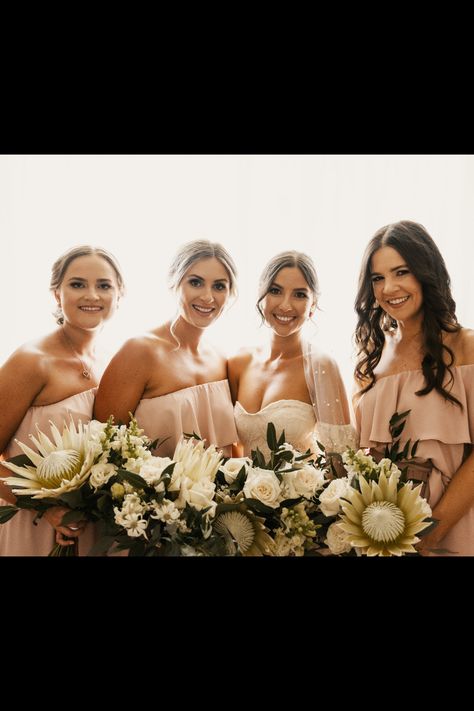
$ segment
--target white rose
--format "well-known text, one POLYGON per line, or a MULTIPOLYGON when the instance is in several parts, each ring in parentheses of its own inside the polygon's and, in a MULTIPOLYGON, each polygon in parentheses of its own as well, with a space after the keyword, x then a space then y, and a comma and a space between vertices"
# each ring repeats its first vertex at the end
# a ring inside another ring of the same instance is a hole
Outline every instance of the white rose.
POLYGON ((289 493, 289 498, 295 498, 302 496, 308 499, 312 498, 318 489, 322 487, 325 481, 324 474, 321 470, 315 468, 307 465, 302 468, 292 472, 283 473, 283 481, 286 488, 285 493, 289 493))
POLYGON ((281 487, 278 479, 273 471, 259 468, 250 467, 248 473, 247 479, 243 491, 244 495, 248 498, 253 498, 258 500, 267 506, 273 508, 278 508, 281 498, 281 487))
POLYGON ((153 457, 142 466, 138 473, 146 481, 148 485, 153 486, 158 482, 164 470, 173 461, 168 457, 153 457))
POLYGON ((348 534, 340 528, 339 523, 335 522, 328 527, 327 536, 324 542, 329 548, 334 555, 337 555, 348 552, 353 548, 350 543, 348 534))
POLYGON ((186 503, 198 510, 205 508, 210 507, 210 511, 206 514, 213 517, 217 505, 213 500, 215 489, 215 484, 208 479, 202 479, 196 482, 186 477, 182 481, 180 495, 176 503, 177 508, 184 508, 186 503))
POLYGON ((350 484, 348 478, 346 477, 334 479, 322 493, 319 498, 320 502, 320 509, 325 516, 332 516, 338 514, 340 510, 340 498, 350 498, 350 484))
POLYGON ((246 471, 251 464, 251 460, 245 456, 241 458, 231 458, 223 465, 220 468, 224 475, 227 484, 232 484, 236 478, 243 466, 245 466, 246 471))
POLYGON ((89 481, 91 485, 96 489, 106 484, 112 476, 114 476, 117 470, 116 466, 112 464, 99 463, 91 467, 91 473, 89 481))

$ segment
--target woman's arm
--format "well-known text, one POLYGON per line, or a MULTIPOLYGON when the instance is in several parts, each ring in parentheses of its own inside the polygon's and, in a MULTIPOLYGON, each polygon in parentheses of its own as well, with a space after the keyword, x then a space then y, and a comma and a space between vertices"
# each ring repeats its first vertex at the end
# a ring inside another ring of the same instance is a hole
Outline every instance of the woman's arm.
POLYGON ((439 548, 440 542, 449 531, 469 510, 474 504, 474 450, 457 471, 439 502, 433 510, 433 518, 438 519, 438 524, 432 532, 423 537, 417 547, 420 552, 429 552, 429 549, 439 548))
MULTIPOLYGON (((13 354, 0 369, 0 453, 3 454, 26 414, 37 396, 45 386, 47 379, 43 365, 43 359, 36 353, 25 349, 21 349, 13 354)), ((10 488, 0 481, 0 496, 10 503, 15 503, 16 499, 10 488)), ((12 472, 0 466, 0 476, 10 476, 12 472)))
MULTIPOLYGON (((417 547, 418 551, 429 553, 429 549, 437 548, 444 537, 449 531, 474 505, 474 449, 456 472, 440 500, 433 510, 433 518, 438 519, 438 524, 432 531, 422 538, 417 547)), ((464 365, 474 365, 474 331, 470 329, 463 329, 460 335, 461 337, 457 346, 455 356, 455 362, 464 365)), ((468 397, 474 397, 474 393, 468 393, 468 397)))
POLYGON ((95 400, 94 411, 94 417, 100 421, 105 422, 112 414, 116 423, 120 422, 126 424, 130 419, 129 413, 134 413, 145 391, 153 371, 154 363, 150 347, 140 337, 128 340, 111 360, 102 377, 95 400))

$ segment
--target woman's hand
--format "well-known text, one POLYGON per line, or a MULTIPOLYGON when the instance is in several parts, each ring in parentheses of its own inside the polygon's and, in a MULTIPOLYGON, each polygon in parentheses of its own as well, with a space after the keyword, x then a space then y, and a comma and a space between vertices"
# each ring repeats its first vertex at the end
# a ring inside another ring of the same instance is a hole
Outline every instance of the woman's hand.
POLYGON ((87 524, 86 520, 77 521, 68 525, 62 524, 62 519, 65 514, 70 512, 70 509, 66 507, 56 506, 47 510, 43 516, 56 531, 56 543, 63 546, 67 546, 74 545, 75 541, 70 539, 75 539, 82 535, 87 524))

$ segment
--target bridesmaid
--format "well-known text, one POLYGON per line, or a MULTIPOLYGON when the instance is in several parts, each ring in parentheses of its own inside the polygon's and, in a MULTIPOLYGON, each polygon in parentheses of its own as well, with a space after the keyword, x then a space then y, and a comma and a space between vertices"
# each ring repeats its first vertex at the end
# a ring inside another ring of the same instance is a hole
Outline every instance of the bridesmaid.
POLYGON ((355 374, 359 389, 354 399, 361 447, 370 447, 380 454, 390 440, 389 421, 394 412, 410 411, 400 443, 419 440, 416 461, 409 463, 408 475, 423 481, 424 494, 440 524, 417 545, 420 552, 427 555, 445 554, 474 555, 474 331, 458 324, 450 288, 450 279, 442 256, 433 240, 422 225, 409 221, 402 221, 380 228, 369 243, 363 259, 355 307, 358 315, 355 337, 359 351, 355 374))
MULTIPOLYGON (((123 290, 123 280, 115 258, 103 249, 86 246, 71 248, 53 264, 50 288, 57 302, 56 321, 59 327, 51 333, 21 346, 14 352, 0 369, 0 451, 4 460, 22 453, 14 439, 30 444, 28 435, 36 432, 36 423, 46 435, 50 434, 49 423, 50 419, 61 429, 64 421, 72 416, 75 422, 88 422, 92 416, 94 396, 101 370, 95 351, 95 339, 105 323, 114 313, 123 290)), ((0 555, 33 556, 46 556, 56 542, 62 545, 74 545, 69 539, 79 537, 79 554, 86 555, 93 542, 93 526, 80 522, 71 527, 61 525, 61 519, 67 509, 61 506, 50 508, 34 526, 35 512, 21 510, 7 523, 0 525, 0 555)), ((15 503, 15 497, 8 486, 0 481, 0 505, 15 503)), ((6 477, 10 475, 9 471, 0 466, 6 477)))
POLYGON ((159 446, 156 455, 173 457, 176 445, 183 433, 196 433, 222 450, 225 456, 230 456, 236 437, 225 356, 204 340, 204 332, 222 313, 229 300, 236 292, 236 269, 232 258, 220 244, 198 239, 186 244, 177 252, 169 272, 170 286, 175 291, 178 303, 177 315, 151 331, 128 340, 110 362, 101 381, 95 404, 95 415, 100 420, 105 420, 113 413, 116 422, 129 422, 129 412, 133 413, 151 440, 168 438, 159 446))
POLYGON ((257 446, 267 458, 269 453, 266 441, 267 424, 273 421, 278 435, 284 428, 287 441, 301 451, 317 451, 316 439, 322 442, 329 452, 341 451, 347 446, 355 446, 354 433, 351 425, 346 395, 337 364, 328 356, 303 339, 302 328, 316 311, 319 292, 316 271, 311 258, 304 253, 288 251, 277 255, 269 261, 261 275, 257 308, 262 319, 271 329, 269 343, 263 348, 246 349, 229 360, 229 379, 235 404, 234 413, 241 448, 247 457, 257 446))

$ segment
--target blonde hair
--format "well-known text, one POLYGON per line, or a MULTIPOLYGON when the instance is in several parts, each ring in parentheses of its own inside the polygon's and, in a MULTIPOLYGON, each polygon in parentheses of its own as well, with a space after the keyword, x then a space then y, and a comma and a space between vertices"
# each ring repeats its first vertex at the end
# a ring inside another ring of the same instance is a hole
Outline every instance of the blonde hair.
MULTIPOLYGON (((124 295, 125 287, 124 282, 120 268, 116 259, 113 255, 104 249, 94 247, 87 245, 82 245, 70 249, 60 256, 53 264, 50 283, 50 290, 53 291, 60 287, 64 279, 65 274, 70 264, 76 259, 82 256, 96 255, 102 257, 113 268, 117 278, 120 296, 124 295)), ((56 323, 61 326, 64 322, 64 318, 60 307, 53 314, 56 319, 56 323)))
POLYGON ((237 295, 237 269, 234 261, 228 252, 220 243, 216 243, 205 240, 196 240, 184 244, 178 251, 173 260, 168 273, 170 288, 176 291, 180 284, 185 274, 192 264, 203 259, 214 258, 221 262, 226 270, 229 277, 229 294, 234 297, 237 295))
MULTIPOLYGON (((172 290, 176 292, 180 285, 186 273, 193 263, 204 259, 215 258, 224 266, 229 278, 229 292, 230 296, 236 298, 237 294, 237 269, 234 261, 225 248, 219 243, 211 242, 207 240, 194 240, 181 246, 174 258, 169 269, 168 275, 169 285, 172 290)), ((174 327, 179 319, 178 315, 172 322, 170 326, 170 331, 172 336, 177 343, 179 348, 181 344, 174 331, 174 327)))

